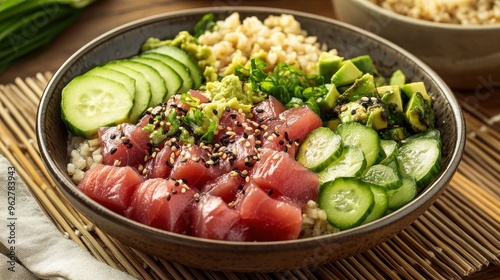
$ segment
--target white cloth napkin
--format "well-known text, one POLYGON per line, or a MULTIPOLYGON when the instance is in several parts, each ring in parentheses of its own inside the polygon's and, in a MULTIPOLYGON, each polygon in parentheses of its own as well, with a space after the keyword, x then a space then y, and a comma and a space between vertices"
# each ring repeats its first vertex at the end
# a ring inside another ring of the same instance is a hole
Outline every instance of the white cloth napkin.
POLYGON ((87 279, 135 279, 124 272, 115 269, 96 259, 87 251, 81 248, 75 243, 64 236, 47 217, 17 174, 9 179, 9 171, 13 171, 8 161, 0 154, 0 239, 1 243, 0 250, 0 279, 68 279, 72 280, 87 279))

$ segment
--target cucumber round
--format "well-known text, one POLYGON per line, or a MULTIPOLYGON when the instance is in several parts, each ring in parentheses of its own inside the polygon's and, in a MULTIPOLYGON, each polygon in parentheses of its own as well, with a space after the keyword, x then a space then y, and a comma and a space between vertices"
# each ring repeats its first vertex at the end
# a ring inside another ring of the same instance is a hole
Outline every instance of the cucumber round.
POLYGON ((381 146, 380 139, 376 131, 372 128, 357 122, 349 122, 340 124, 335 131, 341 136, 343 141, 345 145, 351 145, 356 146, 361 148, 365 156, 367 167, 369 167, 379 162, 386 156, 381 146))
POLYGON ((191 76, 193 80, 193 89, 198 89, 201 85, 203 74, 198 65, 186 52, 179 48, 172 46, 162 46, 157 48, 151 49, 143 53, 157 53, 169 56, 183 64, 189 69, 191 76))
POLYGON ((84 75, 91 76, 97 76, 109 79, 118 82, 124 86, 129 90, 131 96, 134 97, 136 92, 136 89, 135 80, 125 74, 115 70, 106 68, 101 66, 97 66, 85 73, 84 75))
POLYGON ((363 153, 361 149, 357 147, 353 146, 344 146, 342 155, 336 160, 329 165, 324 169, 318 173, 319 178, 321 183, 334 180, 338 177, 353 177, 361 175, 364 171, 366 167, 366 161, 363 153))
POLYGON ((63 88, 62 93, 61 109, 62 117, 66 124, 70 132, 74 135, 89 138, 97 134, 98 128, 105 126, 109 126, 129 121, 129 114, 133 105, 133 97, 130 96, 129 89, 115 81, 97 76, 89 76, 83 75, 75 78, 63 88))
POLYGON ((173 69, 180 77, 182 81, 182 85, 178 92, 184 93, 193 88, 193 80, 191 76, 189 68, 188 68, 183 64, 169 56, 158 53, 141 53, 140 57, 150 58, 162 61, 164 63, 173 69))
POLYGON ((108 63, 100 68, 108 69, 111 71, 115 71, 119 72, 128 76, 135 81, 135 94, 133 102, 133 106, 130 113, 130 121, 135 124, 141 116, 145 112, 149 105, 151 97, 151 88, 149 83, 141 72, 132 69, 124 66, 125 65, 120 66, 120 63, 108 63))
POLYGON ((297 161, 310 170, 316 172, 321 171, 342 154, 342 142, 341 137, 328 128, 324 127, 320 127, 309 133, 300 146, 296 157, 297 161))
POLYGON ((388 196, 387 192, 384 188, 373 185, 371 189, 374 195, 374 206, 371 212, 365 219, 361 224, 365 224, 380 218, 380 217, 384 216, 387 211, 388 207, 388 196))
POLYGON ((414 178, 408 175, 403 175, 402 181, 402 185, 397 189, 388 191, 388 209, 393 210, 398 209, 409 202, 414 199, 417 193, 417 186, 414 178))
POLYGON ((441 167, 441 150, 439 141, 432 138, 423 137, 421 138, 416 138, 403 144, 398 150, 397 159, 402 174, 407 174, 415 179, 418 187, 421 188, 430 183, 439 172, 441 167))
POLYGON ((372 166, 363 174, 362 179, 367 182, 380 186, 387 190, 400 188, 401 184, 401 178, 398 171, 395 169, 381 164, 377 164, 372 166))
POLYGON ((115 69, 117 70, 125 67, 143 74, 145 78, 148 82, 150 84, 151 96, 148 106, 152 107, 156 106, 162 102, 167 92, 167 87, 166 89, 165 83, 159 72, 150 66, 142 63, 136 62, 129 60, 126 59, 122 60, 117 60, 106 63, 105 66, 108 68, 115 69))
POLYGON ((340 177, 332 181, 330 181, 324 184, 321 188, 318 201, 319 207, 326 212, 328 221, 334 226, 340 229, 348 229, 356 226, 362 223, 371 212, 375 203, 374 196, 370 184, 363 181, 357 178, 351 177, 340 177))
POLYGON ((164 63, 160 61, 155 59, 138 56, 129 59, 132 61, 138 62, 152 67, 153 68, 158 71, 164 82, 167 90, 161 101, 163 102, 167 100, 172 96, 178 92, 182 85, 182 81, 179 75, 170 67, 164 63))

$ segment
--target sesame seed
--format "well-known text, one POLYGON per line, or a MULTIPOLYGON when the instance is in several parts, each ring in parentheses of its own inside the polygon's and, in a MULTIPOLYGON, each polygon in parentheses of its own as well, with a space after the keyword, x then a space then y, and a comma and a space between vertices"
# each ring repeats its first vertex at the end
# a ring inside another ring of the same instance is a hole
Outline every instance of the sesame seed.
POLYGON ((117 152, 117 147, 113 147, 110 151, 111 156, 112 155, 117 152))

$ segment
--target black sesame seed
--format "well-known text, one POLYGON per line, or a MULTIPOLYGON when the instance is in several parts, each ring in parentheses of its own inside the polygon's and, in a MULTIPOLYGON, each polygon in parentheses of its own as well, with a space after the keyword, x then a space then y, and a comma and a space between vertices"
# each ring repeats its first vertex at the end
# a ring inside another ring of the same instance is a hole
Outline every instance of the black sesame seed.
POLYGON ((279 143, 280 145, 284 145, 285 142, 282 140, 280 140, 279 143))
POLYGON ((129 149, 133 147, 133 144, 132 143, 128 143, 127 145, 127 149, 128 147, 129 149))
POLYGON ((287 131, 286 130, 284 134, 285 140, 289 141, 290 139, 289 140, 289 135, 287 131))
POLYGON ((130 143, 130 139, 125 139, 124 141, 123 139, 123 144, 127 145, 128 144, 130 143))
POLYGON ((273 189, 269 189, 268 194, 270 196, 272 196, 273 192, 273 189))
POLYGON ((154 122, 154 118, 149 117, 151 118, 148 119, 148 123, 151 124, 155 123, 154 122))
POLYGON ((175 189, 173 189, 171 190, 172 194, 177 194, 177 190, 175 189))
POLYGON ((258 108, 254 110, 258 113, 260 113, 264 112, 264 109, 260 108, 258 108))
POLYGON ((116 134, 112 134, 111 136, 110 134, 110 139, 113 139, 111 140, 115 139, 117 135, 116 134))
POLYGON ((215 109, 212 110, 212 111, 214 115, 218 115, 218 111, 215 109))
POLYGON ((177 180, 174 184, 175 186, 179 186, 180 184, 179 180, 178 182, 177 180))
POLYGON ((225 109, 226 112, 230 112, 231 108, 228 106, 226 106, 225 109))
POLYGON ((354 115, 355 115, 357 111, 354 109, 352 111, 351 109, 351 114, 354 115))
POLYGON ((172 163, 171 164, 170 160, 166 160, 165 163, 168 167, 173 168, 174 167, 172 163))
POLYGON ((265 120, 261 117, 259 117, 257 118, 258 122, 262 122, 265 120))
POLYGON ((113 147, 110 151, 111 156, 112 155, 117 152, 117 147, 113 147))
POLYGON ((171 197, 170 193, 167 193, 166 197, 167 201, 170 201, 171 197))
POLYGON ((283 150, 284 152, 288 152, 288 147, 286 146, 284 146, 283 150))
POLYGON ((237 114, 233 113, 234 114, 230 114, 230 116, 233 120, 234 119, 237 117, 237 114))

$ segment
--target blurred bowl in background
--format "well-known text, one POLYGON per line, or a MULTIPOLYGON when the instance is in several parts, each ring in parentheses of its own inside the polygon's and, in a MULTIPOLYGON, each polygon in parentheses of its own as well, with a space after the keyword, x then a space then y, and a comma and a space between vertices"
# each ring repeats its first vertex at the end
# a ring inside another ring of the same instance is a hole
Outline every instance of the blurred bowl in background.
POLYGON ((500 24, 478 25, 465 25, 433 22, 425 20, 408 17, 383 8, 367 0, 332 0, 336 16, 340 20, 359 27, 392 41, 418 57, 431 67, 449 86, 455 89, 479 89, 494 86, 500 86, 500 24))

